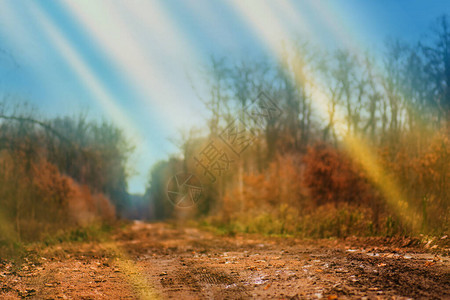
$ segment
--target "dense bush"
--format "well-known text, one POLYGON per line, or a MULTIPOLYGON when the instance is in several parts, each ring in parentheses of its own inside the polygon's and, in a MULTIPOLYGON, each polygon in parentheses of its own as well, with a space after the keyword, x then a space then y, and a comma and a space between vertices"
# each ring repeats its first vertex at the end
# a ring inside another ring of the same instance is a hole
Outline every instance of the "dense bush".
POLYGON ((414 217, 413 224, 406 222, 385 198, 379 186, 370 180, 365 171, 344 151, 322 142, 310 147, 303 156, 281 155, 262 173, 255 172, 244 175, 243 186, 236 186, 225 195, 221 213, 207 219, 209 223, 230 232, 261 232, 271 234, 293 234, 308 237, 321 237, 359 235, 377 235, 414 234, 411 230, 416 229, 428 234, 443 234, 449 230, 449 168, 450 164, 449 139, 444 130, 428 138, 429 142, 419 150, 407 146, 407 141, 403 141, 394 148, 379 148, 379 162, 389 173, 407 199, 408 213, 414 217), (420 228, 412 228, 416 224, 420 224, 420 228))
POLYGON ((309 148, 303 159, 305 166, 304 182, 310 193, 311 199, 317 206, 327 203, 339 203, 344 202, 355 205, 367 204, 379 200, 374 197, 375 194, 373 188, 366 175, 362 167, 358 165, 349 155, 342 151, 324 143, 321 143, 309 148))
POLYGON ((37 119, 37 114, 26 109, 18 110, 7 110, 5 105, 0 105, 0 244, 22 241, 38 240, 59 230, 101 222, 110 222, 116 218, 116 207, 121 208, 126 204, 126 162, 128 149, 119 130, 106 123, 85 122, 83 118, 77 119, 64 118, 47 121, 37 119))

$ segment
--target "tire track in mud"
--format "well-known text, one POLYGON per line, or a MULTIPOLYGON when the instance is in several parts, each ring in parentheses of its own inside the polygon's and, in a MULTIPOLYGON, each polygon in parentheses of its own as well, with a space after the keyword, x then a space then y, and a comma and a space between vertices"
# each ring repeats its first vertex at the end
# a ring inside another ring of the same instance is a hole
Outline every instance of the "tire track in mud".
POLYGON ((57 298, 80 299, 152 299, 156 297, 166 299, 346 299, 450 299, 450 258, 444 254, 440 256, 431 254, 418 247, 373 246, 360 241, 335 240, 307 241, 291 238, 264 237, 255 235, 237 235, 233 237, 218 236, 206 231, 163 223, 148 224, 138 222, 118 230, 110 243, 65 244, 48 248, 15 269, 10 263, 0 260, 0 298, 15 299, 25 298, 36 299, 57 298))
POLYGON ((233 299, 240 299, 249 297, 247 290, 239 281, 240 277, 227 270, 223 270, 203 264, 201 264, 197 261, 183 255, 177 255, 173 258, 154 256, 148 257, 139 261, 138 264, 143 271, 150 279, 153 283, 154 287, 163 295, 163 298, 202 299, 222 299, 226 298, 233 299))
POLYGON ((405 299, 410 298, 450 298, 449 265, 448 257, 429 266, 429 258, 420 258, 418 254, 413 257, 397 254, 398 249, 372 255, 363 249, 347 249, 337 241, 333 244, 291 239, 269 238, 247 235, 232 237, 216 236, 210 233, 195 229, 181 227, 177 229, 166 224, 153 224, 137 223, 117 237, 118 242, 134 257, 149 276, 164 298, 209 299, 247 299, 252 298, 297 299, 338 298, 342 299, 383 298, 405 299))

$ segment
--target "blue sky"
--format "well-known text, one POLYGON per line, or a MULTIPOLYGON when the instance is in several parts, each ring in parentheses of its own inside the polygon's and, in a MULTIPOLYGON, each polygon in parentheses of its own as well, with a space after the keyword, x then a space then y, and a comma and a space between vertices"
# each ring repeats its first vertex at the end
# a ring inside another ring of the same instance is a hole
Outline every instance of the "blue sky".
POLYGON ((211 56, 228 58, 232 60, 251 59, 266 57, 276 59, 277 45, 284 39, 300 37, 324 48, 347 47, 353 51, 380 50, 386 36, 399 37, 412 42, 425 34, 437 16, 450 12, 449 1, 387 0, 366 1, 356 0, 324 1, 311 0, 297 1, 263 1, 187 0, 147 1, 141 0, 115 1, 42 1, 0 0, 0 97, 25 100, 39 107, 43 114, 50 117, 58 115, 75 115, 79 112, 89 111, 90 118, 106 118, 121 127, 138 148, 130 163, 137 173, 129 181, 130 192, 144 192, 148 171, 157 160, 166 158, 177 150, 169 139, 190 126, 201 126, 206 113, 192 88, 193 83, 201 93, 205 87, 199 72, 201 66, 207 64, 211 56))

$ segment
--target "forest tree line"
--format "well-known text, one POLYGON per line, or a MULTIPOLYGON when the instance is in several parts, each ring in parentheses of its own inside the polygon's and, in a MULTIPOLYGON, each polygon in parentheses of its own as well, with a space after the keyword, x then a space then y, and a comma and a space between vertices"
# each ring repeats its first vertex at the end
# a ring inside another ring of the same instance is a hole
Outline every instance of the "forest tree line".
POLYGON ((209 92, 199 95, 209 113, 205 128, 185 131, 177 141, 180 151, 167 160, 158 162, 150 171, 148 187, 142 199, 127 193, 128 159, 133 150, 123 132, 109 122, 89 120, 86 116, 45 118, 32 108, 17 104, 14 98, 0 102, 0 245, 14 241, 40 239, 63 228, 127 217, 139 217, 153 220, 190 217, 200 218, 204 224, 229 232, 260 232, 274 234, 294 234, 311 237, 423 233, 438 234, 449 232, 450 155, 450 18, 442 15, 426 38, 413 45, 396 40, 387 42, 382 55, 356 54, 342 49, 329 52, 323 51, 307 43, 298 42, 275 63, 271 60, 237 62, 224 59, 213 59, 203 75, 209 92), (263 92, 280 110, 281 114, 253 132, 251 145, 237 156, 227 151, 229 165, 212 180, 201 166, 198 159, 206 147, 216 144, 225 147, 220 139, 227 127, 238 119, 251 123, 251 117, 244 112, 263 92), (167 198, 167 184, 172 176, 182 171, 195 173, 203 183, 202 198, 192 209, 177 209, 167 198), (374 170, 368 169, 345 144, 345 136, 350 136, 365 146, 375 156, 374 170), (326 100, 324 109, 318 110, 314 91, 318 84, 326 100), (392 182, 375 182, 371 173, 375 170, 384 170, 392 182), (388 198, 385 186, 396 187, 406 202, 388 198))
POLYGON ((37 110, 25 104, 19 104, 12 98, 0 102, 0 244, 23 241, 40 240, 61 230, 97 223, 110 222, 114 220, 124 212, 129 200, 127 189, 128 166, 127 160, 132 150, 121 130, 106 121, 90 121, 83 115, 76 117, 59 117, 51 119, 41 117, 37 110))
POLYGON ((200 96, 208 111, 207 130, 193 129, 182 134, 179 140, 180 154, 157 164, 152 169, 146 195, 150 202, 153 215, 158 218, 169 218, 187 214, 167 201, 167 182, 176 172, 185 171, 201 176, 207 173, 194 159, 210 141, 218 141, 225 128, 238 116, 246 121, 249 117, 241 112, 262 92, 275 102, 282 112, 280 117, 265 124, 251 145, 216 182, 211 183, 206 176, 202 179, 204 186, 203 197, 191 214, 202 217, 205 223, 229 231, 261 232, 279 234, 298 234, 314 237, 385 234, 408 234, 417 231, 428 233, 443 233, 449 230, 450 160, 450 20, 447 15, 438 18, 426 37, 414 45, 393 39, 387 41, 381 56, 368 53, 357 54, 341 49, 330 52, 320 50, 307 43, 298 42, 275 63, 269 60, 236 62, 225 59, 212 59, 204 75, 209 88, 207 95, 200 96), (377 169, 384 170, 393 181, 388 183, 400 191, 406 202, 391 206, 397 199, 388 199, 382 182, 374 182, 369 170, 363 167, 344 143, 345 136, 350 136, 366 146, 374 154, 377 169), (313 91, 318 83, 327 100, 325 110, 317 110, 313 91), (402 218, 402 210, 409 212, 408 219, 402 218), (313 80, 304 74, 313 74, 313 80))

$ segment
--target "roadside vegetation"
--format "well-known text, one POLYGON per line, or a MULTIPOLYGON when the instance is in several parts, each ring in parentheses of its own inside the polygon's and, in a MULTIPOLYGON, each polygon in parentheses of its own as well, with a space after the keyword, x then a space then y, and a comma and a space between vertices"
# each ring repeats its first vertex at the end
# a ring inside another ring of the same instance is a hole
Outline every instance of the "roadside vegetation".
POLYGON ((447 236, 449 232, 450 193, 450 21, 448 16, 439 17, 427 37, 415 44, 407 44, 398 40, 388 40, 381 55, 367 53, 358 56, 343 50, 326 52, 299 41, 294 49, 287 49, 281 61, 232 61, 214 58, 203 74, 209 88, 206 95, 198 94, 209 112, 204 129, 188 129, 175 141, 181 151, 167 160, 158 162, 150 171, 148 187, 143 197, 129 195, 127 191, 128 159, 133 149, 120 129, 105 121, 93 121, 84 116, 44 118, 34 109, 17 103, 14 98, 2 100, 0 107, 0 252, 10 254, 21 253, 24 243, 43 241, 47 245, 67 241, 90 241, 102 236, 118 218, 143 218, 149 220, 197 220, 202 225, 230 235, 240 232, 319 238, 358 236, 447 236), (227 127, 238 119, 249 125, 253 119, 243 112, 262 92, 279 108, 280 114, 265 123, 252 133, 252 143, 237 155, 229 151, 220 139, 227 127), (178 172, 188 172, 197 175, 203 184, 200 202, 190 208, 179 209, 167 200, 167 183, 178 172), (214 142, 229 159, 222 170, 207 170, 199 164, 198 157, 214 142), (313 94, 318 82, 326 99, 325 109, 319 110, 313 94))
POLYGON ((127 204, 127 160, 131 149, 121 131, 109 123, 89 121, 84 116, 48 119, 40 118, 36 111, 29 107, 15 103, 11 100, 0 103, 0 248, 3 253, 18 254, 27 242, 43 241, 47 244, 60 240, 86 240, 101 233, 120 216, 127 204))
POLYGON ((295 49, 286 49, 286 55, 277 63, 266 61, 249 61, 233 62, 226 59, 213 59, 204 74, 209 86, 208 93, 202 99, 209 112, 206 129, 193 129, 182 133, 179 140, 180 154, 158 164, 153 168, 146 195, 151 204, 150 208, 154 216, 178 218, 195 217, 202 219, 201 224, 230 233, 247 232, 319 238, 357 236, 429 235, 444 236, 449 233, 450 197, 450 18, 442 15, 422 40, 412 45, 393 38, 387 41, 381 54, 368 53, 359 56, 343 50, 327 52, 306 43, 297 43, 295 49), (233 156, 219 138, 225 129, 239 117, 245 122, 253 122, 244 112, 251 101, 259 98, 261 91, 281 109, 281 115, 268 121, 256 134, 252 144, 238 156, 233 156), (204 186, 201 201, 191 210, 176 208, 167 201, 166 190, 168 180, 179 171, 188 172, 200 177, 204 186), (221 148, 230 159, 216 175, 216 181, 197 160, 210 142, 221 148), (318 104, 313 95, 317 82, 326 98, 326 109, 317 109, 318 104))

